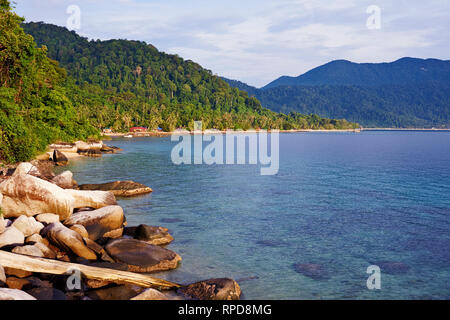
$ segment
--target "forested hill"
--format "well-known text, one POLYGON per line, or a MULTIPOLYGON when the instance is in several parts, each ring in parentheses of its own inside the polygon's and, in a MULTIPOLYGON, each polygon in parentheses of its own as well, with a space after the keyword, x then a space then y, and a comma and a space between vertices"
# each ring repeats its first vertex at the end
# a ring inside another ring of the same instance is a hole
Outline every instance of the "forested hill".
POLYGON ((109 127, 116 131, 124 131, 134 125, 145 126, 155 130, 158 126, 168 132, 180 127, 192 129, 193 120, 202 120, 205 128, 227 129, 272 128, 284 129, 303 128, 351 128, 357 126, 346 121, 325 119, 312 115, 304 115, 293 113, 289 115, 279 114, 262 107, 259 101, 245 92, 230 86, 223 80, 194 62, 158 51, 155 47, 144 42, 123 40, 95 41, 81 37, 65 28, 43 23, 25 23, 23 28, 33 36, 38 45, 45 45, 48 49, 48 55, 59 62, 67 71, 69 76, 68 83, 69 91, 78 108, 80 116, 87 116, 90 122, 99 128, 109 127))
POLYGON ((341 118, 360 123, 363 127, 397 127, 450 128, 450 61, 445 61, 434 59, 422 59, 404 58, 391 63, 371 64, 357 64, 342 60, 331 62, 325 65, 314 69, 296 78, 282 77, 261 89, 254 88, 238 81, 226 80, 230 85, 246 90, 266 107, 274 111, 287 113, 293 111, 307 114, 314 113, 322 117, 341 118))
POLYGON ((293 77, 283 76, 263 87, 263 89, 268 89, 281 86, 291 86, 334 85, 371 86, 398 85, 432 83, 437 83, 450 85, 450 60, 425 59, 410 58, 406 57, 390 63, 355 63, 345 60, 339 60, 333 61, 313 69, 297 77, 293 77))

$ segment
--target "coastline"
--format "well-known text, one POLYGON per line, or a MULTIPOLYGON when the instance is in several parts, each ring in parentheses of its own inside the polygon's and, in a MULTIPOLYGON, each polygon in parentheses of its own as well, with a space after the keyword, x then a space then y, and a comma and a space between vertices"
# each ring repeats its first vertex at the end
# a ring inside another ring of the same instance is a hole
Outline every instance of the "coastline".
POLYGON ((90 143, 78 142, 71 144, 55 144, 49 146, 49 151, 28 162, 23 162, 12 165, 0 177, 0 290, 0 297, 15 298, 19 300, 208 300, 239 300, 241 295, 239 284, 231 278, 214 278, 191 283, 180 284, 153 277, 148 274, 178 269, 183 257, 165 247, 174 240, 167 228, 142 224, 129 227, 123 208, 117 202, 116 197, 133 197, 154 192, 150 187, 133 181, 118 181, 95 184, 78 185, 71 171, 67 170, 55 175, 54 166, 64 168, 70 160, 93 157, 101 157, 103 153, 118 153, 121 149, 104 145, 102 141, 90 143), (67 270, 80 270, 80 287, 72 288, 69 284, 72 276, 67 270))

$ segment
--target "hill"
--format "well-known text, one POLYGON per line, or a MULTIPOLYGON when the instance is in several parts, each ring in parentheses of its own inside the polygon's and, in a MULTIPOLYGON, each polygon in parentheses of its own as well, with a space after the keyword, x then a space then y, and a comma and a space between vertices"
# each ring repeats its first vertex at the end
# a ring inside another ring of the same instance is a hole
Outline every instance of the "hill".
POLYGON ((127 131, 130 126, 144 126, 154 129, 159 127, 168 132, 180 127, 193 129, 193 120, 202 120, 205 128, 229 129, 270 128, 284 129, 299 128, 348 128, 358 126, 345 121, 325 119, 315 116, 294 113, 290 115, 279 114, 262 107, 259 101, 245 92, 230 86, 223 80, 193 61, 185 60, 178 56, 158 51, 154 46, 140 41, 118 40, 100 41, 88 40, 62 27, 41 23, 25 23, 23 28, 33 36, 36 42, 47 47, 49 57, 56 60, 67 70, 69 77, 67 84, 72 99, 78 107, 80 116, 85 117, 98 128, 109 127, 116 131, 127 131))
POLYGON ((350 121, 357 122, 366 127, 397 127, 450 128, 450 60, 425 59, 403 58, 391 63, 369 64, 358 64, 342 60, 334 61, 314 69, 298 77, 282 77, 259 89, 235 81, 227 80, 230 85, 239 87, 244 90, 248 88, 250 94, 260 100, 263 106, 278 112, 298 112, 306 114, 315 113, 322 117, 339 118, 344 118, 350 121))

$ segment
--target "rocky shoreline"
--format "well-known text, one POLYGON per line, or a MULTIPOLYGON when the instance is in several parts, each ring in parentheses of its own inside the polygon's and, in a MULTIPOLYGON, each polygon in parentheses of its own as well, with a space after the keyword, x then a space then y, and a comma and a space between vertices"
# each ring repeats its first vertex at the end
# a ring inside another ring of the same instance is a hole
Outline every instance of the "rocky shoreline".
POLYGON ((193 300, 238 300, 241 294, 240 286, 233 280, 226 278, 211 279, 192 284, 182 285, 151 277, 149 273, 177 269, 182 259, 179 255, 165 247, 174 240, 167 228, 147 225, 128 226, 123 209, 117 205, 116 196, 127 197, 153 192, 150 187, 131 181, 120 181, 89 185, 78 185, 69 170, 57 175, 53 174, 53 167, 66 165, 71 157, 67 153, 97 157, 104 153, 115 153, 120 149, 95 142, 89 143, 78 142, 74 144, 52 145, 48 158, 5 167, 0 172, 0 300, 193 300))

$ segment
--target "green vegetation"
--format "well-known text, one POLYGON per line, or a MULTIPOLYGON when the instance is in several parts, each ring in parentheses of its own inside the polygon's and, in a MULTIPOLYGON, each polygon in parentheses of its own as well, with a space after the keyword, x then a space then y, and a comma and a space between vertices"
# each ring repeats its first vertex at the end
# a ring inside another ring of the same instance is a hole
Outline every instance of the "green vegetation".
POLYGON ((160 52, 154 47, 143 42, 122 40, 98 41, 89 41, 62 27, 40 23, 26 23, 23 28, 32 35, 38 44, 47 46, 49 56, 66 68, 70 77, 66 82, 72 100, 77 107, 79 116, 87 119, 98 128, 110 128, 115 132, 126 131, 132 126, 143 126, 153 129, 160 127, 165 131, 171 131, 177 128, 193 129, 193 120, 202 120, 205 128, 227 129, 272 128, 286 129, 299 128, 350 128, 358 125, 341 120, 323 119, 313 115, 306 116, 295 113, 287 115, 276 113, 262 107, 257 99, 249 97, 247 93, 231 87, 224 81, 194 62, 184 60, 176 55, 171 55, 160 52))
POLYGON ((205 128, 230 129, 248 129, 252 128, 277 129, 327 128, 332 129, 357 128, 357 124, 341 120, 324 119, 315 115, 303 115, 298 113, 280 114, 262 107, 259 101, 245 92, 229 86, 225 81, 191 61, 186 61, 176 55, 166 54, 143 42, 122 40, 100 41, 89 41, 64 28, 42 23, 23 24, 23 19, 12 12, 9 0, 0 0, 0 161, 9 162, 25 161, 44 151, 47 145, 56 141, 72 141, 78 139, 99 138, 101 129, 109 128, 117 132, 124 132, 133 126, 145 126, 152 130, 160 127, 165 131, 172 131, 177 128, 193 129, 193 120, 202 120, 205 128))
POLYGON ((0 125, 0 158, 7 162, 14 162, 27 160, 44 150, 49 143, 59 139, 68 141, 77 138, 86 138, 97 133, 95 128, 77 118, 76 112, 62 85, 65 77, 65 71, 57 66, 57 63, 46 57, 46 47, 37 48, 32 36, 25 33, 20 25, 23 20, 11 11, 8 0, 0 0, 0 125))

